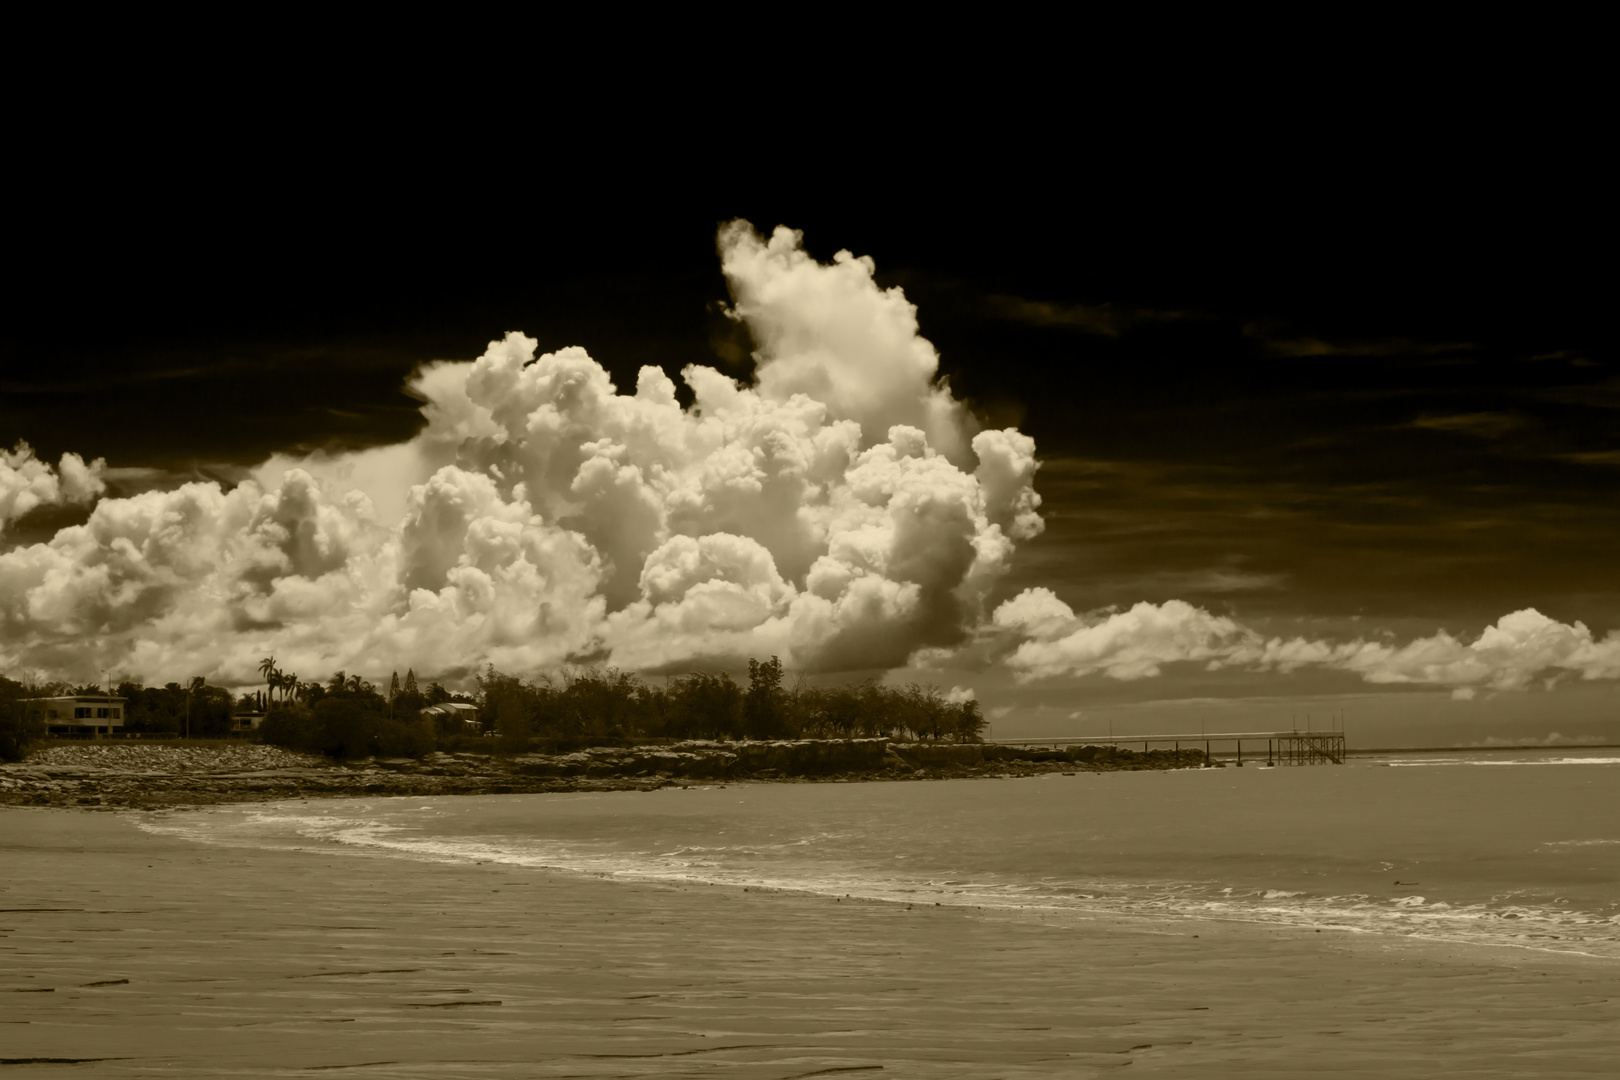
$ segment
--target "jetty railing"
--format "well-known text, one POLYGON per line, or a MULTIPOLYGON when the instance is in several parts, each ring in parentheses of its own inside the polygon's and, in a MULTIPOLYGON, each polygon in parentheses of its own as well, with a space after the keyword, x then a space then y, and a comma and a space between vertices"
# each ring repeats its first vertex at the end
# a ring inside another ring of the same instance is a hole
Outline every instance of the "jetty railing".
POLYGON ((987 743, 998 745, 1054 748, 1073 745, 1106 745, 1130 747, 1140 743, 1145 753, 1154 745, 1162 747, 1169 745, 1178 750, 1185 746, 1196 747, 1202 743, 1208 758, 1218 748, 1225 752, 1225 744, 1233 744, 1238 764, 1244 762, 1244 742, 1251 745, 1250 760, 1259 760, 1257 743, 1266 743, 1265 763, 1277 766, 1295 766, 1325 764, 1344 764, 1346 751, 1344 731, 1276 731, 1137 735, 1071 736, 1040 739, 986 739, 987 743))

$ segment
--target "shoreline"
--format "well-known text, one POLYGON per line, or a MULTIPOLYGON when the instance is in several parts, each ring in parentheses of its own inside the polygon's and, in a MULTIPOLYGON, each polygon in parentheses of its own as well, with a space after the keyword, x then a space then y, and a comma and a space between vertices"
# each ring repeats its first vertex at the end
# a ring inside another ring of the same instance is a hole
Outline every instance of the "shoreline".
POLYGON ((311 798, 568 793, 759 783, 897 782, 975 777, 1014 778, 1054 773, 1157 770, 1206 767, 1201 750, 1141 752, 1119 749, 1087 754, 979 744, 904 744, 862 739, 730 744, 694 743, 660 746, 591 749, 563 755, 432 754, 420 759, 374 759, 343 764, 253 744, 222 748, 174 748, 118 742, 57 747, 19 763, 0 766, 0 805, 71 807, 90 810, 160 810, 174 807, 311 798))
POLYGON ((47 1062, 93 1064, 97 1076, 267 1076, 350 1068, 375 1077, 714 1076, 781 1079, 853 1071, 921 1077, 1097 1077, 1123 1066, 1152 1075, 1218 1077, 1331 1071, 1368 1077, 1605 1075, 1620 1014, 1620 969, 1570 958, 1193 919, 1162 921, 865 901, 736 887, 605 880, 578 873, 431 861, 346 851, 273 850, 196 842, 139 829, 143 815, 0 807, 0 1002, 0 1056, 22 1076, 49 1073, 47 1062))

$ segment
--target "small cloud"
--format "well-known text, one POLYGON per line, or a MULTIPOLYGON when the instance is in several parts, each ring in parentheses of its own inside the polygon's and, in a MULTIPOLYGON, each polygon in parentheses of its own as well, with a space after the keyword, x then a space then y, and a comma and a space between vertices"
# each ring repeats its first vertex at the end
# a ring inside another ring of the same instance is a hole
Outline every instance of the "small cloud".
POLYGON ((1439 416, 1425 415, 1413 421, 1410 426, 1432 430, 1458 433, 1488 439, 1498 439, 1509 432, 1528 425, 1529 421, 1522 417, 1511 414, 1496 412, 1477 412, 1439 416))
POLYGON ((1139 308, 1121 309, 1110 303, 1096 304, 1075 303, 1061 304, 1004 295, 993 295, 986 298, 991 313, 1004 320, 1037 326, 1063 328, 1101 336, 1116 337, 1137 324, 1183 320, 1193 317, 1185 312, 1139 308))
POLYGON ((1458 701, 1473 701, 1477 695, 1477 691, 1472 687, 1458 687, 1451 692, 1451 699, 1458 701))
POLYGON ((1013 706, 1008 705, 992 707, 989 711, 989 715, 992 720, 1001 720, 1010 714, 1013 710, 1013 706))
MULTIPOLYGON (((1531 396, 1543 401, 1577 406, 1583 409, 1601 408, 1608 409, 1620 409, 1620 377, 1613 377, 1599 381, 1584 381, 1580 384, 1551 387, 1533 392, 1531 396)), ((1578 364, 1575 366, 1599 366, 1594 364, 1578 364)))
POLYGON ((1158 571, 1132 576, 1130 580, 1137 592, 1179 594, 1221 594, 1285 589, 1288 581, 1288 574, 1251 572, 1228 565, 1181 571, 1158 571))
POLYGON ((1567 350, 1559 350, 1535 355, 1528 357, 1528 362, 1544 362, 1566 360, 1571 366, 1580 367, 1592 367, 1599 366, 1596 362, 1567 350))
POLYGON ((138 483, 157 482, 167 479, 174 475, 166 470, 152 467, 139 467, 122 466, 118 467, 106 467, 101 474, 108 480, 125 481, 138 483))
POLYGON ((1311 335, 1283 336, 1276 325, 1263 322, 1251 322, 1243 327, 1244 336, 1257 340, 1266 351, 1274 356, 1297 357, 1338 356, 1440 356, 1471 351, 1476 347, 1468 343, 1426 343, 1403 338, 1338 341, 1327 341, 1311 335))
POLYGON ((72 378, 55 380, 41 379, 33 381, 10 379, 0 381, 0 391, 9 395, 34 394, 80 394, 146 384, 190 379, 219 374, 223 368, 242 366, 229 361, 220 361, 205 365, 149 370, 122 369, 112 373, 98 374, 75 373, 72 378))
POLYGON ((907 660, 907 666, 927 670, 940 670, 950 665, 959 658, 960 650, 953 648, 926 646, 914 651, 907 660))
POLYGON ((962 704, 968 701, 975 700, 975 693, 972 687, 952 686, 945 696, 947 702, 953 704, 962 704))
POLYGON ((1185 588, 1190 591, 1229 592, 1268 590, 1282 588, 1288 576, 1280 573, 1255 573, 1223 568, 1194 572, 1184 578, 1185 588))
POLYGON ((1607 450, 1609 451, 1583 452, 1559 455, 1560 459, 1583 464, 1616 467, 1620 467, 1620 450, 1607 450))

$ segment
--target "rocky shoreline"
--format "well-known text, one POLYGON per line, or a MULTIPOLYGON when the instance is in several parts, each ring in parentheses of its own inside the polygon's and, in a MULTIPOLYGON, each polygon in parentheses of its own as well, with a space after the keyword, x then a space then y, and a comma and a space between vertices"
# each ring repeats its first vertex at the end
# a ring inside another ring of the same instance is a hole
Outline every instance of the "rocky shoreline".
POLYGON ((1203 750, 1155 750, 1144 753, 1113 747, 1024 748, 987 744, 931 744, 857 739, 778 742, 690 742, 670 746, 598 747, 569 754, 500 756, 480 753, 432 754, 420 759, 377 759, 340 763, 267 746, 235 743, 217 746, 92 743, 52 746, 17 764, 0 765, 0 805, 69 806, 90 809, 149 809, 300 798, 495 794, 656 789, 661 787, 743 783, 901 781, 966 777, 1015 777, 1064 772, 1197 768, 1207 765, 1203 750))

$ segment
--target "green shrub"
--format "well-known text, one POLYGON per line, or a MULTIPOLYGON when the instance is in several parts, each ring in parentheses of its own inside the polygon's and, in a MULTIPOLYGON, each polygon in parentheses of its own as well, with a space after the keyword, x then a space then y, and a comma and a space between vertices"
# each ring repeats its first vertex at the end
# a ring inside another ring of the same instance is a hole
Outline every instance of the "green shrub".
POLYGON ((262 742, 305 753, 321 754, 325 752, 319 726, 310 710, 300 705, 278 707, 271 710, 257 731, 262 742))
POLYGON ((46 723, 36 710, 28 710, 19 702, 0 703, 0 761, 21 761, 34 743, 44 738, 46 734, 46 723))
POLYGON ((392 719, 380 711, 373 700, 363 695, 343 692, 326 695, 312 709, 301 705, 279 706, 271 711, 259 729, 262 741, 290 749, 344 759, 372 756, 395 757, 420 757, 433 751, 437 742, 432 722, 420 719, 392 719))
POLYGON ((378 756, 419 758, 433 751, 437 743, 432 724, 426 721, 390 719, 385 717, 381 719, 376 732, 375 752, 378 756))

